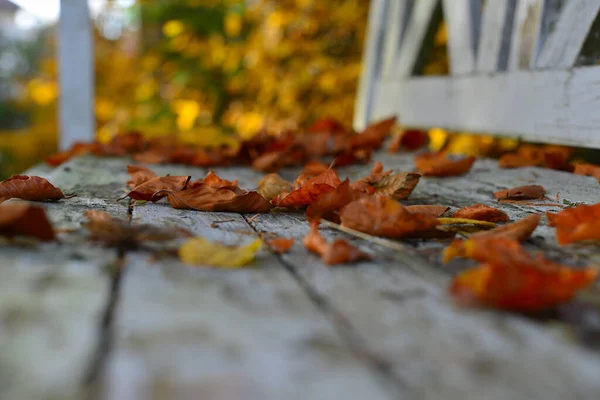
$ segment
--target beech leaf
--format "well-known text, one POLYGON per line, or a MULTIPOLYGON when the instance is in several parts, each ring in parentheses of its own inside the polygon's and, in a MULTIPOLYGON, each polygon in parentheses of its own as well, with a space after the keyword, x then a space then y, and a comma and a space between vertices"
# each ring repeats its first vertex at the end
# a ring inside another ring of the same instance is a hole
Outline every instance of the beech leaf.
POLYGON ((158 177, 152 178, 134 187, 125 197, 129 197, 132 199, 156 202, 166 196, 166 192, 177 192, 185 189, 191 177, 189 176, 165 176, 163 177, 158 177))
POLYGON ((253 262, 256 254, 261 248, 263 244, 260 238, 247 245, 243 246, 226 246, 222 244, 213 242, 200 237, 196 237, 188 240, 179 248, 178 254, 180 259, 184 264, 201 266, 205 265, 230 269, 235 269, 243 267, 253 262))
POLYGON ((510 189, 502 190, 494 192, 494 196, 498 201, 507 200, 527 200, 544 198, 546 191, 544 187, 539 185, 527 185, 510 189))
POLYGON ((11 198, 17 198, 30 201, 57 201, 66 197, 61 190, 52 185, 47 179, 37 176, 15 175, 0 183, 0 203, 11 198))
POLYGON ((293 245, 295 240, 292 238, 286 238, 280 237, 267 241, 267 244, 270 249, 277 254, 282 254, 287 252, 293 245))
POLYGON ((187 209, 201 211, 217 211, 247 213, 262 213, 267 212, 273 207, 265 198, 255 191, 245 191, 236 186, 224 187, 215 187, 204 184, 200 184, 195 187, 190 189, 179 191, 159 191, 155 195, 166 196, 172 207, 176 209, 187 209))
POLYGON ((361 260, 370 259, 369 255, 342 239, 338 239, 331 243, 328 243, 318 230, 318 221, 311 223, 311 228, 309 232, 305 237, 303 242, 306 249, 316 254, 321 256, 321 260, 328 265, 333 265, 353 262, 361 260))
POLYGON ((463 175, 470 171, 476 159, 474 156, 468 156, 458 160, 449 159, 445 153, 426 153, 415 157, 415 165, 419 173, 424 176, 443 177, 456 176, 463 175))
POLYGON ((465 207, 460 209, 454 213, 453 218, 461 218, 478 220, 492 222, 508 222, 510 219, 507 214, 500 210, 496 208, 481 204, 474 204, 474 205, 465 207))

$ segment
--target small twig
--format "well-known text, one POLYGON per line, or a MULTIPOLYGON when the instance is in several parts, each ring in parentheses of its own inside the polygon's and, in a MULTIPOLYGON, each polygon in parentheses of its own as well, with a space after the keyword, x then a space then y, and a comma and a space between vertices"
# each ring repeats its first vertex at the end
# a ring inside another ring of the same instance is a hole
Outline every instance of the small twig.
POLYGON ((495 223, 487 221, 476 220, 472 219, 460 218, 438 218, 438 220, 442 225, 463 224, 474 225, 493 228, 497 226, 495 223))
POLYGON ((236 222, 236 220, 234 219, 228 219, 224 220, 221 220, 212 222, 210 226, 212 228, 217 228, 218 226, 218 224, 230 222, 236 222))
POLYGON ((254 222, 260 215, 261 214, 257 214, 252 217, 246 220, 246 222, 251 223, 249 222, 254 222))

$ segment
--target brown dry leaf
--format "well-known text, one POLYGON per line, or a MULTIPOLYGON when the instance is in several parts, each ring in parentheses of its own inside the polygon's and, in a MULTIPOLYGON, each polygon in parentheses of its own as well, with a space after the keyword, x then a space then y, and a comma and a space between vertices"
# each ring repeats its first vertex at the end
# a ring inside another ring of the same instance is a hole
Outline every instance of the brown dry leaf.
POLYGON ((445 212, 449 210, 449 207, 445 206, 429 205, 411 205, 405 207, 409 212, 429 215, 435 217, 441 217, 445 212))
POLYGON ((397 117, 392 117, 387 119, 376 122, 368 126, 362 133, 352 136, 348 139, 350 149, 369 149, 376 150, 381 147, 385 139, 390 133, 396 122, 397 117))
POLYGON ((524 145, 519 148, 517 152, 505 154, 499 159, 499 167, 504 168, 535 167, 535 166, 561 170, 571 171, 572 167, 568 162, 573 153, 573 149, 568 147, 552 145, 547 145, 542 147, 530 145, 524 145))
POLYGON ((169 162, 171 158, 170 151, 168 151, 157 149, 152 149, 137 153, 131 157, 137 162, 147 164, 158 164, 165 163, 169 162))
POLYGON ((142 165, 127 165, 128 171, 130 179, 127 183, 128 187, 132 188, 132 189, 141 184, 153 178, 157 177, 156 173, 155 173, 150 169, 142 165))
POLYGON ((374 194, 391 197, 397 200, 408 198, 418 183, 421 175, 414 173, 402 173, 394 174, 392 170, 387 171, 383 171, 383 166, 380 162, 376 162, 369 176, 359 179, 351 184, 352 189, 369 194, 374 194))
POLYGON ((43 208, 24 203, 13 203, 11 204, 4 204, 0 205, 0 236, 11 238, 19 236, 33 237, 41 241, 51 241, 55 239, 55 233, 51 224, 49 221, 43 208))
POLYGON ((539 185, 527 185, 510 189, 502 190, 494 192, 494 196, 498 201, 507 200, 527 200, 544 198, 546 191, 544 187, 539 185))
POLYGON ((410 212, 402 205, 390 198, 381 196, 364 197, 349 204, 342 208, 340 215, 343 226, 365 233, 375 236, 389 237, 393 238, 429 236, 436 228, 440 224, 437 218, 430 215, 410 212))
POLYGON ((281 194, 275 197, 272 201, 273 205, 280 207, 304 207, 309 205, 316 200, 322 194, 333 191, 339 186, 341 182, 334 170, 330 168, 322 174, 310 180, 305 184, 301 186, 287 195, 281 194))
POLYGON ((0 203, 11 198, 17 198, 32 201, 57 201, 66 197, 61 190, 52 185, 49 181, 44 178, 36 176, 14 175, 0 183, 0 203))
POLYGON ((257 192, 263 196, 266 199, 270 201, 278 195, 284 193, 289 194, 293 189, 292 183, 284 179, 276 173, 272 173, 265 176, 259 181, 258 186, 257 192))
POLYGON ((247 213, 266 213, 273 207, 266 199, 257 192, 253 191, 245 191, 236 186, 224 187, 214 187, 206 184, 202 184, 193 188, 180 191, 168 191, 164 190, 156 194, 167 197, 169 202, 173 208, 180 209, 188 209, 200 211, 217 211, 247 213))
POLYGON ((163 177, 156 177, 142 183, 134 188, 125 196, 135 200, 142 200, 155 202, 165 197, 166 192, 176 192, 184 190, 187 186, 188 183, 191 178, 190 176, 167 176, 163 177))
POLYGON ((337 218, 333 218, 332 213, 339 210, 351 202, 356 200, 363 195, 359 192, 352 189, 348 179, 347 179, 334 190, 322 194, 313 202, 309 205, 306 211, 306 215, 309 220, 319 219, 320 218, 333 219, 337 221, 337 218))
POLYGON ((450 292, 460 305, 477 305, 506 310, 531 312, 552 308, 573 298, 577 291, 592 284, 597 279, 598 271, 593 268, 575 270, 545 259, 541 256, 533 257, 526 253, 517 241, 505 238, 493 237, 469 239, 465 244, 466 252, 465 256, 475 259, 484 264, 461 273, 455 277, 450 287, 450 292))
POLYGON ((305 237, 303 242, 306 249, 316 254, 321 256, 321 260, 328 265, 332 265, 355 262, 356 261, 370 259, 369 255, 342 239, 338 239, 331 243, 328 243, 318 230, 318 221, 314 221, 311 225, 311 229, 305 237))
POLYGON ((231 181, 220 178, 211 168, 208 173, 204 178, 191 182, 190 181, 186 188, 193 188, 200 185, 205 184, 217 188, 227 187, 238 186, 238 180, 231 181))
POLYGON ((459 209, 454 213, 453 218, 461 218, 485 221, 492 222, 508 222, 510 219, 507 214, 500 210, 496 208, 481 204, 476 204, 459 209))
POLYGON ((556 235, 558 243, 562 245, 583 241, 591 240, 600 241, 600 203, 593 205, 581 205, 567 209, 558 213, 546 213, 550 226, 556 227, 556 235))
MULTIPOLYGON (((517 221, 487 231, 479 232, 471 236, 471 239, 477 240, 483 238, 505 238, 521 242, 529 238, 537 227, 542 217, 538 214, 534 214, 517 221)), ((443 256, 444 264, 455 258, 460 257, 464 257, 467 251, 464 240, 454 240, 445 250, 443 256)))
POLYGON ((444 177, 464 175, 469 172, 476 160, 475 156, 468 156, 459 160, 455 160, 448 158, 446 154, 442 153, 426 153, 415 157, 415 165, 419 173, 425 176, 444 177))
POLYGON ((277 254, 282 254, 287 252, 293 245, 295 240, 292 238, 286 238, 280 237, 278 238, 272 239, 267 242, 268 247, 277 254))
POLYGON ((395 136, 391 142, 388 148, 388 152, 393 153, 397 153, 399 150, 414 151, 426 146, 429 141, 429 136, 427 131, 416 130, 412 130, 408 129, 403 131, 400 135, 395 136))
POLYGON ((600 180, 600 166, 592 164, 582 163, 575 165, 573 173, 576 174, 586 176, 591 176, 595 178, 600 180))

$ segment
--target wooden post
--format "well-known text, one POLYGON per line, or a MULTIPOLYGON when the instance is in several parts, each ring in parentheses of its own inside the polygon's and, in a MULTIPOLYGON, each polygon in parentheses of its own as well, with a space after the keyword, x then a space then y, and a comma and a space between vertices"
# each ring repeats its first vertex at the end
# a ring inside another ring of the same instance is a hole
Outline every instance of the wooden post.
POLYGON ((58 29, 58 52, 60 91, 59 114, 59 145, 61 149, 67 148, 77 141, 88 141, 93 140, 95 132, 94 99, 94 66, 93 37, 92 24, 86 0, 60 0, 61 7, 60 18, 58 29))

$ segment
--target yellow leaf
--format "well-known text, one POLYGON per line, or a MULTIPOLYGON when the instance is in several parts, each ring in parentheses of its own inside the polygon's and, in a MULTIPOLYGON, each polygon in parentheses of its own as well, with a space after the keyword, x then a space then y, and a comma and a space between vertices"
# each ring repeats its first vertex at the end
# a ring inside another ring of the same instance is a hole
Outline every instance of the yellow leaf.
POLYGON ((189 265, 207 265, 225 268, 240 268, 254 261, 255 255, 262 246, 262 240, 258 239, 248 245, 239 247, 227 246, 207 240, 203 238, 198 237, 187 240, 179 249, 179 257, 182 262, 189 265))

